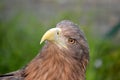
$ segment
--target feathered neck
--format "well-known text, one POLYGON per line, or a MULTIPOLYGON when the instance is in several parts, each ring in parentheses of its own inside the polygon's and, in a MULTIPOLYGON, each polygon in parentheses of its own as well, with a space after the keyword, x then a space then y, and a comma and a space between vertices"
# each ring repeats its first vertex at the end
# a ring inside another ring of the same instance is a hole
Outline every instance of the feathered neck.
POLYGON ((85 80, 85 72, 86 64, 82 61, 83 60, 79 61, 75 59, 66 51, 63 52, 63 51, 58 48, 55 44, 51 43, 47 43, 44 47, 39 55, 29 63, 25 70, 25 80, 85 80))

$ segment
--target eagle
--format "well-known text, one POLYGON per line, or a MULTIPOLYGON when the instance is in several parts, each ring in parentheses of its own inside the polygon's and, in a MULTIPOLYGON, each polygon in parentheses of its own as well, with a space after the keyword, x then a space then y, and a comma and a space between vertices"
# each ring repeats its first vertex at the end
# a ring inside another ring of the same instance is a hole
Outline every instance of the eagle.
POLYGON ((80 29, 78 25, 68 20, 63 20, 57 24, 55 28, 52 28, 47 31, 46 32, 41 39, 40 44, 44 42, 45 42, 45 44, 38 55, 23 68, 16 71, 1 75, 0 76, 0 80, 85 80, 86 67, 89 61, 89 47, 86 39, 84 34, 80 29))

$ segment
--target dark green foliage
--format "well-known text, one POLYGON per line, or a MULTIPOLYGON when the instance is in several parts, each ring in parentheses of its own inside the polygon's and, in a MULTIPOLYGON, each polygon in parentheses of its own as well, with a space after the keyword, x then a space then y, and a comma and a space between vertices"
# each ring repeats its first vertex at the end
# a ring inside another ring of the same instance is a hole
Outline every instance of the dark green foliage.
POLYGON ((119 22, 105 35, 105 37, 110 38, 114 37, 120 29, 120 22, 119 22))
POLYGON ((25 21, 21 19, 23 19, 23 15, 21 14, 19 14, 17 15, 8 22, 0 22, 0 38, 1 36, 0 41, 0 73, 5 73, 7 72, 16 70, 20 68, 26 64, 38 53, 41 46, 39 43, 40 39, 42 35, 45 30, 44 25, 34 20, 36 19, 29 17, 29 20, 24 23, 21 23, 21 21, 25 21))
POLYGON ((120 45, 116 44, 118 45, 114 44, 115 43, 109 40, 104 41, 101 45, 100 43, 100 46, 98 46, 97 51, 98 56, 97 54, 96 56, 96 59, 101 59, 102 63, 102 64, 99 68, 95 68, 96 72, 95 78, 97 78, 97 80, 119 80, 120 79, 119 75, 120 77, 120 69, 119 71, 120 65, 120 59, 119 61, 120 53, 120 45))

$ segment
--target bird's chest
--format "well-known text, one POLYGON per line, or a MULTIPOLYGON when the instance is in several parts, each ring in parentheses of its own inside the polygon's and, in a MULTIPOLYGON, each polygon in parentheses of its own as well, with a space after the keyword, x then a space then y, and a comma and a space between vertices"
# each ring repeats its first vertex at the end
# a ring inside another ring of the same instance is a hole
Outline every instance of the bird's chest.
MULTIPOLYGON (((74 63, 73 63, 70 61, 62 58, 58 58, 54 57, 53 58, 41 61, 42 62, 38 61, 39 62, 41 63, 37 63, 32 65, 34 67, 31 67, 30 71, 29 71, 27 76, 25 80, 80 80, 78 79, 73 79, 78 77, 75 76, 77 76, 76 73, 76 69, 74 63)), ((29 66, 31 66, 30 64, 29 66)))
POLYGON ((63 59, 59 58, 55 59, 57 58, 53 58, 50 60, 44 61, 42 64, 40 69, 41 69, 40 73, 37 74, 42 76, 38 77, 42 79, 40 80, 71 80, 69 78, 72 72, 72 70, 73 66, 69 65, 71 64, 67 62, 63 59))

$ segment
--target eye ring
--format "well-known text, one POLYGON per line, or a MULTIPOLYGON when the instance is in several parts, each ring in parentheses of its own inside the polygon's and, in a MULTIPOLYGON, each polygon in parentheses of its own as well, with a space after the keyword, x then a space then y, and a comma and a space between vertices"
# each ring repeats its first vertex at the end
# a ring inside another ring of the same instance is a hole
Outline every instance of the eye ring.
POLYGON ((70 44, 73 44, 77 41, 75 39, 71 38, 69 38, 68 41, 70 44))

